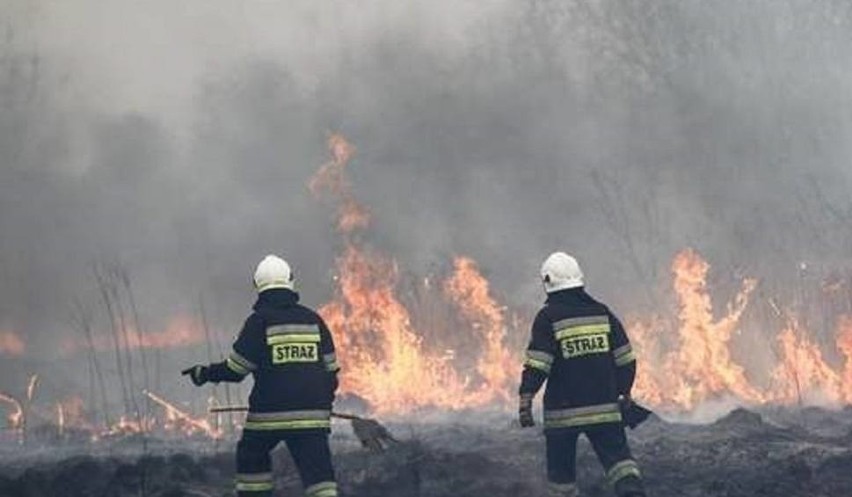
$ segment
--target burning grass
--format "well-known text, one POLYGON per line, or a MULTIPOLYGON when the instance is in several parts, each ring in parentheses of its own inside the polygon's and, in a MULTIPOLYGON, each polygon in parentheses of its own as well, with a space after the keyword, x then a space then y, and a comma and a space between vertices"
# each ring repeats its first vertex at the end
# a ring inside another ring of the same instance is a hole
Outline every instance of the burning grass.
MULTIPOLYGON (((514 395, 530 318, 504 306, 473 258, 456 256, 442 274, 432 274, 416 282, 390 256, 368 244, 369 211, 355 196, 346 173, 356 149, 340 134, 329 137, 330 161, 322 166, 308 185, 314 195, 331 203, 343 248, 336 261, 334 298, 319 309, 335 335, 342 371, 341 396, 351 405, 380 417, 404 418, 415 413, 491 409, 508 412, 514 409, 514 395)), ((837 406, 852 402, 852 291, 850 283, 838 277, 819 288, 833 299, 848 289, 850 306, 836 306, 825 311, 824 321, 836 327, 834 344, 820 343, 801 309, 792 310, 778 304, 754 278, 738 278, 728 305, 716 307, 709 282, 711 266, 696 250, 686 249, 675 255, 671 265, 671 293, 674 312, 657 311, 629 318, 626 323, 640 363, 634 396, 657 411, 670 414, 696 412, 706 405, 820 404, 837 406), (757 309, 771 309, 771 314, 755 317, 757 309), (744 346, 750 336, 759 347, 744 346)), ((94 328, 92 310, 78 304, 73 323, 82 337, 69 353, 87 353, 90 384, 88 395, 71 391, 62 399, 32 401, 38 381, 34 376, 22 400, 0 393, 0 408, 12 433, 23 433, 29 421, 48 420, 60 430, 83 430, 93 439, 136 434, 172 434, 217 439, 238 428, 238 420, 215 418, 179 407, 151 389, 153 375, 161 369, 151 352, 206 342, 208 355, 213 359, 215 346, 202 309, 200 319, 178 317, 163 332, 141 329, 129 274, 119 263, 95 266, 94 274, 111 333, 101 337, 94 328), (122 388, 107 389, 103 372, 110 366, 122 388), (97 356, 113 351, 114 368, 97 356), (112 416, 119 395, 121 415, 112 416)), ((0 355, 15 355, 27 352, 20 337, 4 332, 0 334, 0 355)), ((210 397, 208 405, 238 402, 225 387, 210 397)))

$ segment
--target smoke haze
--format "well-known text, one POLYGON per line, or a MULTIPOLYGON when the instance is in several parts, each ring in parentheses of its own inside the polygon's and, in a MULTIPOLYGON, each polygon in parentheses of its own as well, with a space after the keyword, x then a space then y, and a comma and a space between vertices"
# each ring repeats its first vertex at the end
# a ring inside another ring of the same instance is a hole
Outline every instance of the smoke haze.
POLYGON ((530 306, 542 299, 536 276, 541 259, 555 249, 571 250, 582 261, 592 291, 626 310, 652 308, 666 292, 671 256, 686 246, 700 251, 723 276, 755 276, 780 292, 807 267, 819 275, 850 268, 852 245, 852 139, 852 6, 846 1, 752 0, 569 1, 355 2, 186 0, 182 1, 1 0, 0 13, 0 327, 26 336, 28 353, 48 358, 57 336, 71 335, 68 312, 74 300, 98 303, 92 267, 105 262, 121 264, 130 273, 147 328, 163 327, 170 316, 196 312, 203 301, 213 327, 228 336, 239 326, 253 297, 249 279, 257 261, 268 252, 281 253, 294 264, 305 302, 315 306, 329 299, 338 244, 329 207, 311 197, 306 181, 329 156, 324 144, 329 132, 340 132, 358 148, 349 171, 357 196, 373 213, 369 240, 416 274, 446 271, 454 254, 474 257, 507 305, 530 306))

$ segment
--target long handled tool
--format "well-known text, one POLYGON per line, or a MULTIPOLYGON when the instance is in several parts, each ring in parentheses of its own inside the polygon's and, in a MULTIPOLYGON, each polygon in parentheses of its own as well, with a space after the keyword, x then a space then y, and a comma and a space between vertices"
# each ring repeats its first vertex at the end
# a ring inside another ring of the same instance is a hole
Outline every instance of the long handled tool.
POLYGON ((653 413, 652 411, 638 404, 632 400, 620 401, 620 407, 624 424, 631 429, 634 429, 648 419, 653 413))
MULTIPOLYGON (((332 412, 331 416, 335 418, 347 420, 351 422, 354 433, 359 440, 362 446, 366 448, 371 452, 382 452, 392 443, 398 442, 385 427, 376 420, 346 413, 332 412)), ((209 409, 209 413, 248 412, 248 406, 214 406, 209 409)))

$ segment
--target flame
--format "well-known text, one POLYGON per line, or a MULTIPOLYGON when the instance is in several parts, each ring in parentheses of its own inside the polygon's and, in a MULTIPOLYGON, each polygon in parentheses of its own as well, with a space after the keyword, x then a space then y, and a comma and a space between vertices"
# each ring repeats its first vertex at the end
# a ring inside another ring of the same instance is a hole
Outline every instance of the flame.
POLYGON ((9 395, 0 392, 0 402, 4 402, 12 407, 13 411, 7 414, 7 423, 10 429, 21 429, 23 422, 23 409, 21 404, 16 399, 9 395))
POLYGON ((38 385, 39 381, 39 377, 37 374, 33 374, 30 378, 28 384, 27 391, 27 402, 31 404, 35 395, 35 391, 38 385))
POLYGON ((636 356, 642 359, 638 361, 636 378, 634 384, 635 395, 647 404, 655 406, 670 404, 672 400, 662 385, 666 379, 664 375, 659 375, 661 368, 652 367, 656 364, 662 364, 666 357, 663 351, 661 334, 666 328, 666 324, 660 317, 640 317, 632 316, 626 322, 626 326, 629 331, 629 337, 636 356))
POLYGON ((338 223, 338 230, 347 234, 367 227, 370 221, 370 217, 365 207, 360 204, 353 195, 351 185, 345 174, 345 168, 356 150, 342 135, 332 134, 328 140, 328 148, 332 156, 331 160, 322 166, 309 182, 309 188, 314 195, 318 197, 326 191, 332 195, 338 203, 337 219, 338 223))
POLYGON ((339 294, 336 300, 321 307, 319 311, 335 334, 339 357, 344 370, 340 391, 354 393, 366 399, 377 412, 405 412, 424 406, 459 408, 464 405, 465 383, 454 371, 448 358, 428 353, 425 349, 419 334, 412 325, 408 311, 395 296, 394 289, 397 272, 395 265, 363 248, 349 245, 337 262, 340 273, 338 278, 339 294))
MULTIPOLYGON (((676 255, 672 264, 675 291, 679 304, 678 322, 673 325, 660 318, 633 318, 628 323, 629 334, 640 361, 635 389, 636 396, 651 405, 666 410, 691 410, 700 403, 727 395, 744 405, 770 402, 783 404, 798 403, 835 405, 852 400, 852 316, 841 316, 837 325, 836 348, 845 358, 843 370, 833 368, 818 345, 811 340, 811 334, 792 313, 786 310, 773 299, 768 299, 769 307, 784 324, 775 339, 778 349, 776 361, 770 372, 769 384, 761 387, 751 376, 759 376, 759 368, 736 363, 732 356, 734 334, 740 331, 742 318, 757 281, 747 278, 743 280, 741 289, 720 319, 715 320, 706 280, 710 265, 694 250, 685 250, 676 255)), ((749 357, 758 364, 760 350, 749 357)))
POLYGON ((356 394, 366 400, 377 413, 404 413, 424 407, 457 409, 481 405, 506 398, 505 388, 510 374, 516 373, 517 367, 500 371, 511 359, 502 347, 503 317, 489 296, 487 284, 472 265, 464 259, 457 260, 457 274, 444 287, 469 318, 481 321, 487 351, 476 367, 481 380, 478 387, 468 376, 457 371, 452 354, 435 352, 424 344, 423 335, 412 323, 410 312, 397 297, 395 290, 399 274, 397 264, 364 244, 355 234, 368 227, 370 219, 366 209, 357 202, 344 171, 355 150, 341 135, 333 134, 327 143, 333 159, 321 167, 308 186, 317 197, 328 195, 337 203, 337 226, 344 239, 345 248, 337 260, 337 294, 334 300, 318 309, 335 334, 339 357, 343 368, 341 392, 356 394))
POLYGON ((826 363, 818 346, 810 341, 795 318, 791 316, 788 319, 788 323, 777 339, 781 349, 781 362, 777 365, 772 374, 773 379, 776 383, 773 393, 773 401, 786 403, 807 401, 811 402, 818 401, 837 402, 840 398, 840 376, 826 363))
POLYGON ((75 395, 62 400, 57 404, 59 425, 63 428, 72 427, 89 430, 94 430, 94 426, 87 420, 87 414, 84 400, 79 396, 75 395))
POLYGON ((846 315, 841 317, 839 321, 836 342, 837 347, 844 357, 844 368, 841 381, 843 400, 848 404, 852 404, 852 316, 846 315))
POLYGON ((503 312, 490 295, 489 283, 479 272, 476 262, 466 257, 457 257, 454 262, 454 273, 444 284, 445 292, 461 310, 462 315, 470 322, 475 333, 478 334, 484 348, 483 352, 477 363, 477 371, 484 381, 478 394, 487 400, 491 400, 495 397, 500 400, 510 401, 514 394, 511 387, 516 381, 521 360, 505 347, 506 329, 503 312))
POLYGON ((63 407, 61 403, 56 403, 57 413, 57 421, 58 431, 60 436, 64 435, 65 431, 65 415, 63 407))
POLYGON ((165 425, 166 429, 176 429, 181 430, 188 435, 199 433, 214 439, 222 438, 222 432, 212 426, 209 420, 196 418, 192 416, 188 413, 150 391, 142 392, 150 399, 164 408, 166 415, 165 425))
MULTIPOLYGON (((370 227, 371 214, 357 199, 346 173, 356 149, 341 135, 333 134, 328 137, 329 161, 322 165, 307 186, 316 197, 328 199, 335 209, 335 224, 343 243, 336 261, 334 298, 319 309, 335 336, 342 370, 341 392, 362 397, 376 415, 405 414, 427 409, 452 410, 496 406, 505 408, 514 397, 523 346, 512 343, 515 337, 527 338, 530 322, 499 304, 475 260, 468 257, 455 257, 450 275, 427 276, 411 297, 397 262, 368 244, 363 232, 370 227)), ((839 316, 836 323, 835 350, 823 350, 803 320, 774 299, 766 299, 779 323, 765 330, 746 318, 758 281, 743 277, 732 300, 722 309, 715 308, 707 280, 711 265, 696 251, 688 248, 676 254, 671 263, 672 291, 677 312, 670 315, 630 315, 625 323, 639 362, 633 396, 660 411, 690 411, 705 402, 728 398, 745 405, 765 403, 852 403, 852 315, 839 316), (762 347, 741 358, 745 339, 775 331, 762 347)), ((216 439, 225 435, 217 415, 213 422, 197 417, 148 390, 144 394, 163 409, 149 418, 123 416, 113 426, 96 428, 87 422, 85 404, 76 396, 54 405, 60 433, 72 426, 92 430, 93 438, 160 431, 182 435, 201 435, 216 439)), ((161 349, 203 343, 203 328, 190 318, 178 316, 161 331, 138 334, 132 329, 122 335, 123 347, 161 349)), ((817 293, 824 298, 843 299, 849 282, 836 277, 823 281, 817 293)), ((26 348, 18 335, 0 332, 0 354, 21 355, 26 348)), ((8 425, 22 429, 25 410, 16 399, 0 392, 0 401, 12 406, 8 425)), ((31 411, 38 376, 31 377, 25 400, 27 417, 31 411)), ((97 349, 111 350, 113 345, 109 337, 99 337, 94 344, 97 349)), ((209 406, 219 405, 217 399, 209 398, 209 406)))
POLYGON ((0 355, 18 356, 22 356, 26 349, 25 343, 20 336, 10 331, 0 331, 0 355))
POLYGON ((677 403, 688 408, 694 407, 697 402, 722 393, 731 393, 748 402, 760 402, 763 398, 760 392, 752 386, 746 378, 744 368, 732 362, 729 346, 732 336, 747 305, 749 296, 756 286, 756 280, 746 279, 734 303, 728 304, 728 313, 719 321, 714 320, 712 303, 706 286, 706 277, 710 266, 694 250, 686 250, 678 253, 672 264, 674 276, 674 289, 678 296, 680 325, 679 329, 680 347, 676 355, 672 357, 668 370, 680 372, 673 377, 675 390, 672 395, 677 403))
MULTIPOLYGON (((329 137, 330 159, 308 183, 313 194, 335 200, 338 229, 343 238, 343 253, 337 258, 336 297, 319 310, 336 335, 342 367, 342 392, 361 395, 377 413, 406 413, 420 408, 457 409, 504 404, 514 396, 513 385, 520 367, 519 351, 512 352, 505 344, 508 332, 504 308, 497 304, 474 259, 458 256, 453 263, 453 272, 440 286, 449 316, 437 329, 419 329, 396 289, 400 272, 396 262, 367 245, 360 234, 371 223, 367 210, 357 201, 345 172, 355 150, 341 135, 329 137), (459 344, 465 351, 457 357, 450 344, 459 344), (464 333, 463 340, 452 336, 464 333)), ((822 398, 834 403, 850 397, 852 369, 852 330, 852 318, 846 321, 838 335, 838 348, 846 357, 845 377, 833 370, 823 358, 821 350, 807 339, 808 333, 793 319, 777 337, 779 352, 767 386, 761 383, 759 371, 735 360, 736 338, 744 332, 743 318, 758 281, 744 277, 736 294, 723 312, 715 311, 707 282, 710 265, 696 251, 689 249, 678 252, 671 263, 672 283, 678 314, 669 320, 659 316, 634 316, 626 323, 639 360, 635 395, 651 406, 668 411, 692 410, 702 402, 728 398, 747 405, 769 402, 796 402, 806 390, 809 402, 822 398)), ((422 288, 427 292, 437 287, 426 277, 422 288)), ((785 313, 774 301, 770 301, 779 316, 785 313)), ((527 322, 515 327, 528 328, 527 322)))
POLYGON ((731 358, 731 341, 749 301, 749 297, 756 286, 756 280, 745 279, 733 302, 728 304, 727 313, 718 320, 714 318, 713 306, 706 283, 709 265, 696 251, 689 249, 677 254, 672 263, 673 287, 678 299, 678 320, 674 340, 664 335, 665 331, 672 332, 661 318, 654 318, 649 321, 636 320, 630 323, 629 333, 636 346, 637 356, 644 360, 640 366, 636 386, 637 395, 652 405, 674 407, 680 409, 693 409, 699 402, 730 395, 746 403, 757 403, 765 401, 765 395, 749 381, 744 368, 731 358), (665 354, 660 351, 666 348, 671 351, 665 354), (663 368, 654 368, 661 364, 663 368))

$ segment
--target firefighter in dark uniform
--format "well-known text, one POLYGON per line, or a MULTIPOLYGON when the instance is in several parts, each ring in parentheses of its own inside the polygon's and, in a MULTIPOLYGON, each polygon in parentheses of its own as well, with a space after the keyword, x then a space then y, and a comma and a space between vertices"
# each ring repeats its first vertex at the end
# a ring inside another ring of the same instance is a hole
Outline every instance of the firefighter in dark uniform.
POLYGON ((586 435, 606 473, 606 478, 619 497, 645 497, 640 471, 629 450, 622 421, 621 407, 630 402, 630 393, 635 375, 635 358, 622 324, 608 308, 591 297, 583 288, 583 275, 576 260, 562 251, 549 256, 542 265, 541 275, 547 296, 546 303, 534 320, 519 391, 520 397, 519 419, 522 427, 533 426, 532 401, 541 386, 547 382, 544 398, 544 422, 549 490, 551 497, 576 497, 576 443, 581 432, 586 435))
POLYGON ((254 276, 254 283, 259 295, 251 314, 246 321, 227 360, 206 366, 198 365, 183 371, 199 386, 207 382, 239 382, 251 373, 255 378, 249 401, 249 408, 236 456, 236 490, 239 497, 271 497, 274 487, 270 453, 279 442, 285 442, 291 454, 308 497, 336 497, 338 493, 328 442, 331 409, 338 383, 337 376, 339 368, 330 331, 320 316, 310 309, 299 304, 290 267, 284 259, 271 255, 260 261, 254 276))

